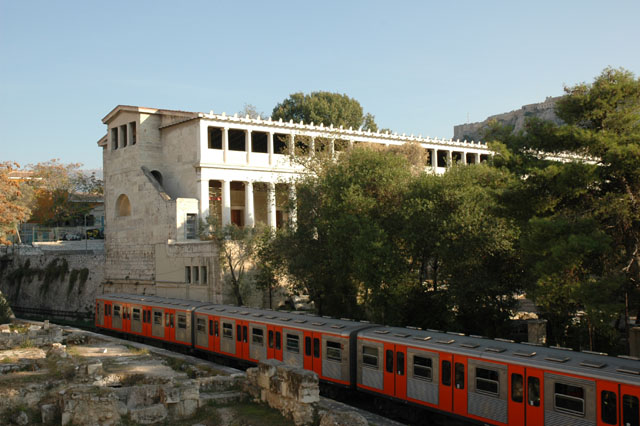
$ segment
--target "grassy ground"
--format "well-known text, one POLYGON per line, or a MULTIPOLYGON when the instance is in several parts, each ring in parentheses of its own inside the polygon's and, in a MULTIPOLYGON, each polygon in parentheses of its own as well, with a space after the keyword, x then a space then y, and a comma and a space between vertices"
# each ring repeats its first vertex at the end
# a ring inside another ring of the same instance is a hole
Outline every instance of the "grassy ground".
POLYGON ((166 423, 166 425, 185 426, 189 426, 198 423, 208 426, 294 426, 293 422, 282 417, 280 413, 264 404, 260 404, 248 402, 230 405, 218 405, 210 404, 199 409, 195 416, 187 420, 173 421, 166 423))

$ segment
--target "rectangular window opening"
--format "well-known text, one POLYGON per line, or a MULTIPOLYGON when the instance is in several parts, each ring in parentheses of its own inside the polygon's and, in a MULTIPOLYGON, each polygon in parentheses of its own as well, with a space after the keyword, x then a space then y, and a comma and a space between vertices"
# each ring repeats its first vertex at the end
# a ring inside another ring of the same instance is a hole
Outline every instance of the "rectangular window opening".
POLYGON ((511 376, 511 398, 513 402, 521 403, 523 400, 524 388, 523 377, 521 374, 513 373, 511 376))
POLYGON ((286 349, 288 352, 295 353, 299 353, 300 351, 299 344, 300 344, 299 340, 299 336, 286 333, 286 349))
POLYGON ((405 356, 403 352, 397 352, 396 355, 396 362, 397 360, 396 371, 397 375, 402 376, 404 375, 405 370, 404 359, 405 361, 405 356))
POLYGON ((280 134, 276 133, 273 138, 274 148, 274 154, 288 154, 288 144, 289 136, 285 134, 280 134))
POLYGON ((456 389, 464 389, 465 385, 465 368, 464 364, 460 363, 455 363, 454 373, 455 379, 455 385, 456 389))
POLYGON ((493 396, 499 396, 499 375, 498 371, 479 367, 476 367, 475 374, 476 372, 476 392, 493 396))
POLYGON ((561 383, 555 383, 554 388, 554 404, 557 412, 558 411, 580 416, 584 416, 585 412, 584 401, 584 390, 582 387, 561 383))
POLYGON ((162 312, 154 312, 154 325, 159 325, 161 326, 163 321, 162 320, 162 312))
POLYGON ((252 343, 261 346, 265 345, 264 344, 264 333, 262 329, 256 328, 252 328, 252 343))
POLYGON ((200 283, 199 271, 199 267, 198 266, 194 266, 192 271, 193 281, 195 283, 200 283))
POLYGON ((342 360, 342 346, 340 343, 332 341, 326 341, 326 356, 328 360, 336 361, 341 362, 342 360))
POLYGON ((121 141, 122 147, 126 147, 127 145, 127 125, 121 125, 120 128, 121 141))
POLYGON ((138 124, 134 121, 129 123, 130 131, 130 143, 131 145, 135 145, 137 141, 137 133, 136 124, 138 124))
POLYGON ((228 146, 229 150, 234 151, 246 151, 246 132, 243 130, 233 129, 229 129, 228 134, 228 146))
POLYGON ((251 140, 252 144, 251 149, 252 152, 261 153, 268 153, 268 137, 267 133, 263 132, 252 132, 251 136, 251 140))
POLYGON ((187 323, 186 316, 182 314, 178 314, 177 317, 178 321, 177 322, 177 327, 180 329, 186 329, 187 327, 187 323))
POLYGON ((615 392, 603 390, 601 393, 601 418, 604 423, 613 425, 617 425, 617 396, 615 392))
POLYGON ((188 239, 196 239, 197 235, 197 214, 189 213, 186 216, 186 227, 185 225, 186 237, 188 239))
POLYGON ((196 321, 196 327, 197 333, 202 334, 206 334, 206 322, 204 318, 197 318, 196 321))
POLYGON ((207 267, 205 266, 201 266, 200 269, 200 275, 201 283, 203 284, 207 284, 207 267))
POLYGON ((371 368, 378 369, 378 350, 376 347, 366 346, 363 345, 363 349, 362 362, 364 366, 371 368))
POLYGON ((223 133, 223 129, 218 127, 208 127, 208 149, 215 149, 222 150, 223 148, 222 137, 223 133))
POLYGON ((233 328, 232 324, 224 322, 223 323, 223 330, 222 337, 225 338, 229 339, 233 339, 233 328))
POLYGON ((537 407, 540 406, 540 380, 535 377, 528 377, 527 384, 528 405, 537 407))
POLYGON ((114 150, 118 149, 118 128, 116 127, 112 128, 111 129, 111 141, 112 149, 114 150))
POLYGON ((442 384, 446 386, 450 386, 451 384, 451 362, 449 361, 444 360, 441 364, 441 380, 442 384))
POLYGON ((385 369, 387 373, 393 373, 393 350, 386 350, 385 353, 385 369))
POLYGON ((192 282, 191 272, 191 268, 190 266, 186 266, 185 269, 185 283, 189 284, 190 283, 192 282))
POLYGON ((428 381, 432 381, 432 360, 429 358, 417 356, 414 356, 413 361, 413 372, 414 378, 416 378, 428 381))

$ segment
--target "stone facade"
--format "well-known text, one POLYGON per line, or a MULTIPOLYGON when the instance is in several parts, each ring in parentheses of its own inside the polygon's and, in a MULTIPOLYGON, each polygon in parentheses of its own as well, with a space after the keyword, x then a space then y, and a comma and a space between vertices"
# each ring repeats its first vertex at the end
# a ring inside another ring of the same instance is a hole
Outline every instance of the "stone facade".
POLYGON ((295 182, 302 170, 299 161, 292 161, 293 156, 310 157, 321 151, 338 156, 340 151, 361 143, 391 145, 417 143, 430 153, 432 172, 443 173, 452 162, 479 163, 491 154, 485 145, 394 134, 365 132, 358 130, 328 127, 323 125, 286 122, 214 114, 124 106, 118 106, 103 119, 108 133, 97 142, 103 150, 106 255, 105 272, 105 291, 121 291, 189 298, 220 303, 232 302, 223 288, 217 248, 211 243, 198 241, 197 230, 210 216, 223 225, 234 223, 240 226, 281 226, 288 222, 295 222, 295 212, 286 207, 295 198, 295 182))
POLYGON ((504 125, 509 125, 514 127, 514 131, 519 131, 523 129, 527 118, 534 117, 553 122, 557 124, 562 124, 562 122, 555 113, 555 103, 561 97, 547 97, 544 102, 525 105, 516 110, 491 116, 482 122, 468 123, 454 126, 454 139, 467 140, 482 140, 482 131, 487 127, 488 123, 495 120, 504 125))

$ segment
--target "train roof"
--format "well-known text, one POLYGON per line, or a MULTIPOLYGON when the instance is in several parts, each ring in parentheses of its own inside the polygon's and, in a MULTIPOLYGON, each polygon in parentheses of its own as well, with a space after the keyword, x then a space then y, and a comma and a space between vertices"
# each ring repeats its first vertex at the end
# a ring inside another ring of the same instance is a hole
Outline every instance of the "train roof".
POLYGON ((278 311, 252 308, 243 306, 223 305, 214 305, 202 307, 197 309, 196 313, 200 313, 238 319, 242 320, 259 322, 282 327, 303 329, 346 336, 350 335, 353 331, 371 327, 369 323, 356 321, 344 318, 340 319, 324 316, 320 316, 309 313, 297 311, 278 311))
POLYGON ((486 360, 515 364, 589 377, 624 382, 635 385, 640 384, 640 359, 626 356, 613 357, 606 354, 586 351, 574 351, 568 348, 550 347, 528 343, 519 343, 505 339, 491 339, 479 336, 425 329, 381 326, 361 331, 358 336, 367 339, 377 340, 429 350, 463 355, 486 360))
POLYGON ((158 296, 117 293, 113 293, 111 294, 105 294, 95 297, 98 299, 108 300, 116 302, 138 304, 150 304, 154 306, 163 307, 171 309, 187 310, 192 310, 204 306, 211 305, 211 302, 202 302, 198 301, 164 297, 158 296))

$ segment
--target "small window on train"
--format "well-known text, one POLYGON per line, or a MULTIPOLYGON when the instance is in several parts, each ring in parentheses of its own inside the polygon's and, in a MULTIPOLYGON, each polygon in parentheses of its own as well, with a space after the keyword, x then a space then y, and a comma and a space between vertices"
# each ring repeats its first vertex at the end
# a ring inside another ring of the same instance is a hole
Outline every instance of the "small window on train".
POLYGON ((622 407, 623 411, 622 416, 622 424, 625 426, 640 426, 640 418, 639 401, 637 397, 630 395, 624 395, 622 401, 622 407))
POLYGON ((168 315, 165 315, 165 327, 170 327, 170 314, 166 314, 168 315))
POLYGON ((213 320, 209 319, 208 322, 208 332, 209 336, 213 336, 213 331, 214 333, 213 326, 213 320))
POLYGON ((162 312, 156 312, 158 311, 154 312, 154 325, 162 325, 162 312))
POLYGON ((393 373, 393 350, 386 350, 385 353, 385 368, 386 372, 391 373, 393 373))
POLYGON ((413 374, 414 378, 423 379, 423 380, 432 381, 432 359, 418 356, 414 356, 413 361, 413 374))
POLYGON ((511 398, 513 402, 521 403, 523 400, 523 377, 521 374, 513 373, 511 376, 511 398))
POLYGON ((236 340, 239 342, 243 341, 242 340, 242 327, 241 325, 237 325, 236 330, 236 340))
POLYGON ((269 330, 268 335, 268 342, 269 348, 273 348, 274 346, 274 332, 271 330, 269 330))
POLYGON ((476 376, 476 389, 477 393, 481 393, 493 396, 499 396, 499 375, 498 371, 484 368, 477 367, 475 372, 476 376))
POLYGON ((342 345, 338 342, 326 340, 326 356, 327 360, 342 362, 342 345))
POLYGON ((223 338, 232 339, 233 339, 233 328, 232 324, 223 322, 222 324, 223 328, 222 334, 223 338))
POLYGON ((169 314, 169 319, 170 317, 169 323, 171 328, 174 328, 175 326, 174 320, 175 318, 174 314, 169 314))
POLYGON ((187 327, 187 325, 186 316, 182 314, 178 314, 177 317, 177 327, 181 329, 186 329, 187 327))
POLYGON ((133 308, 133 320, 136 321, 140 321, 140 309, 138 308, 133 308))
POLYGON ((253 328, 252 331, 252 343, 261 346, 263 346, 264 342, 263 343, 264 337, 264 331, 261 329, 257 328, 253 328))
POLYGON ((115 305, 113 309, 114 310, 113 315, 114 317, 118 317, 118 319, 121 315, 121 307, 119 305, 115 305))
POLYGON ((451 384, 451 363, 452 362, 444 360, 446 361, 442 361, 441 368, 441 380, 442 384, 446 386, 450 386, 451 384))
POLYGON ((528 404, 531 406, 540 406, 540 380, 535 377, 528 377, 527 386, 528 404))
POLYGON ((206 323, 205 319, 201 318, 197 318, 196 321, 196 328, 197 332, 202 334, 206 334, 206 323))
POLYGON ((464 364, 460 363, 455 363, 454 373, 455 379, 455 385, 456 389, 464 389, 465 385, 465 368, 464 364))
POLYGON ((613 425, 617 425, 617 409, 616 405, 617 396, 615 392, 607 391, 605 390, 601 392, 601 418, 604 423, 613 425))
POLYGON ((584 390, 582 387, 560 383, 555 383, 554 390, 554 402, 556 410, 562 412, 575 415, 583 416, 585 412, 584 407, 584 390))
POLYGON ((320 342, 318 338, 314 338, 313 341, 313 354, 315 358, 319 358, 320 354, 320 342))
POLYGON ((300 352, 299 347, 299 336, 286 333, 286 350, 289 352, 295 353, 299 353, 300 352))
POLYGON ((220 322, 216 321, 214 323, 214 334, 216 337, 219 336, 219 323, 220 322))
POLYGON ((378 350, 376 347, 366 346, 363 345, 363 350, 362 361, 363 365, 368 367, 378 369, 378 350))
POLYGON ((396 361, 397 359, 396 365, 396 369, 397 375, 402 376, 404 375, 405 367, 404 363, 405 357, 403 352, 397 352, 396 355, 396 361))
POLYGON ((275 348, 276 350, 280 350, 281 348, 281 334, 280 332, 276 332, 276 339, 275 348))
POLYGON ((307 356, 311 356, 311 338, 309 337, 305 337, 305 355, 307 356))

